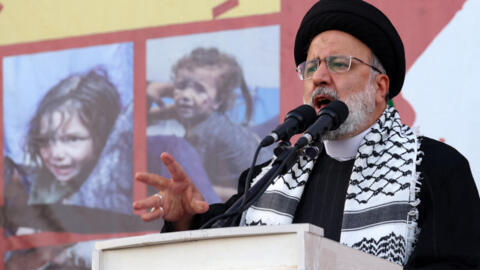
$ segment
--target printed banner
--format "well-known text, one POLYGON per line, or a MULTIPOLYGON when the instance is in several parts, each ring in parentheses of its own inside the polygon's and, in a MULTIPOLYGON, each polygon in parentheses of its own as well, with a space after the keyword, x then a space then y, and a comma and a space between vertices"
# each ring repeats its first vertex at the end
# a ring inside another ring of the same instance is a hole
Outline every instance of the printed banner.
MULTIPOLYGON (((298 79, 293 58, 293 44, 296 31, 304 14, 316 0, 266 0, 212 0, 84 1, 56 0, 52 1, 0 0, 0 71, 2 135, 0 146, 4 153, 0 166, 3 176, 0 182, 1 227, 0 254, 0 269, 90 269, 93 244, 98 240, 158 232, 163 222, 144 223, 131 208, 132 202, 156 191, 133 181, 135 171, 148 171, 169 177, 159 157, 162 152, 169 152, 182 165, 209 203, 224 201, 235 193, 239 174, 249 167, 259 140, 279 124, 287 112, 302 103, 303 83, 298 79)), ((474 106, 480 100, 474 81, 477 68, 474 63, 479 56, 479 38, 470 31, 477 28, 480 5, 476 0, 438 1, 397 0, 393 1, 367 0, 388 14, 404 41, 407 61, 407 74, 402 93, 393 100, 405 123, 417 128, 421 134, 446 142, 464 154, 469 161, 476 183, 480 187, 480 145, 475 135, 480 132, 474 106)), ((258 163, 272 158, 272 147, 260 152, 258 163)))

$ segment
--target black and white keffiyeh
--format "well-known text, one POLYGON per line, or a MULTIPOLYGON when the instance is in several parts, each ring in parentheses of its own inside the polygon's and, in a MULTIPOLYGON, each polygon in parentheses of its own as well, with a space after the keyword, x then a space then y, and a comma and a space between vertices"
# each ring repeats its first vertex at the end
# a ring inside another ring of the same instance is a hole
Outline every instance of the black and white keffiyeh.
MULTIPOLYGON (((401 265, 405 264, 413 248, 419 230, 417 225, 418 213, 417 207, 420 202, 418 197, 420 186, 419 180, 420 174, 417 170, 423 155, 419 150, 420 144, 414 131, 407 126, 402 124, 398 112, 392 107, 388 106, 381 116, 365 136, 357 152, 346 196, 340 242, 346 245, 388 260, 401 265)), ((286 173, 277 177, 257 202, 244 212, 240 225, 275 225, 292 223, 295 211, 318 155, 304 154, 299 157, 294 166, 286 173)), ((272 163, 263 168, 261 173, 252 180, 257 182, 271 167, 272 163)), ((306 149, 305 153, 319 152, 306 149)))

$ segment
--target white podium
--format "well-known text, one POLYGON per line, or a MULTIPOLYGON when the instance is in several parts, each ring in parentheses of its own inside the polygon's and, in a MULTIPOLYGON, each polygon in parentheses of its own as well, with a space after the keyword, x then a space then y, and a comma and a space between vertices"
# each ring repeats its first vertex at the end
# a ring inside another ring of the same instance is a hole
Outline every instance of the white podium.
POLYGON ((291 224, 293 225, 238 227, 200 230, 146 235, 109 240, 96 243, 92 258, 92 270, 155 269, 187 269, 191 270, 202 269, 215 270, 220 269, 267 270, 285 270, 289 269, 304 270, 344 269, 367 270, 375 269, 390 270, 402 270, 401 266, 348 247, 323 237, 323 229, 309 224, 291 224))

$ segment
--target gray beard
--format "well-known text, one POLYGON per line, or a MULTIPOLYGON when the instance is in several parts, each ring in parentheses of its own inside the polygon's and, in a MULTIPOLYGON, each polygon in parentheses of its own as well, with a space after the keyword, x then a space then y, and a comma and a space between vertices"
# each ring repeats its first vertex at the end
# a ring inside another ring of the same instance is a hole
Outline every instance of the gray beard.
MULTIPOLYGON (((329 131, 321 138, 324 140, 335 140, 346 137, 351 136, 360 132, 362 127, 368 120, 370 114, 374 112, 375 108, 375 85, 369 82, 364 91, 348 96, 344 101, 349 109, 349 115, 343 124, 335 130, 329 131)), ((312 95, 310 103, 313 107, 313 102, 316 96, 321 95, 326 95, 335 100, 339 99, 337 92, 331 88, 325 87, 317 87, 312 95)))

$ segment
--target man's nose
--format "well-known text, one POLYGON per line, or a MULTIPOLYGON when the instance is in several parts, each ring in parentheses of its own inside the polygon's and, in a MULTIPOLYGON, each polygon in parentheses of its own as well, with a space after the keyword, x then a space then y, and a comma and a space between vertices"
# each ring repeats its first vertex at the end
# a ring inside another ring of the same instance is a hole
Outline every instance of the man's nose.
POLYGON ((327 86, 331 84, 332 82, 331 72, 329 71, 325 61, 321 61, 317 69, 314 73, 312 77, 312 80, 315 85, 316 86, 320 86, 324 85, 327 86))

